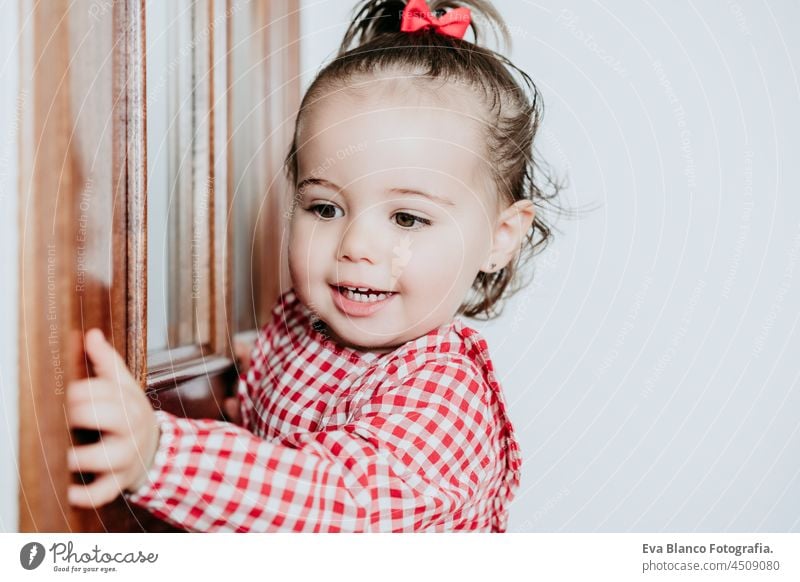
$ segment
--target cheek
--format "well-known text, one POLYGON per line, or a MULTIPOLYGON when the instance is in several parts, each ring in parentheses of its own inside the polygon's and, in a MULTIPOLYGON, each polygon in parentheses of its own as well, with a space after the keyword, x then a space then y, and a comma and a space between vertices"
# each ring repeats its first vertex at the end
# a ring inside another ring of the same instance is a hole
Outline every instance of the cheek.
POLYGON ((463 240, 465 235, 454 229, 447 229, 446 233, 442 231, 439 236, 415 240, 404 253, 402 248, 393 254, 393 273, 396 267, 403 267, 401 279, 407 275, 418 285, 441 289, 442 285, 448 285, 454 281, 462 278, 464 270, 469 268, 468 259, 469 255, 468 240, 463 240), (404 254, 407 259, 404 266, 404 254))
MULTIPOLYGON (((439 291, 458 294, 469 288, 472 284, 488 251, 487 235, 487 228, 478 220, 466 221, 453 225, 437 244, 430 245, 429 254, 430 260, 421 259, 427 271, 427 275, 431 280, 436 282, 436 287, 439 291)), ((419 253, 423 256, 427 253, 419 253)))
MULTIPOLYGON (((315 276, 324 275, 326 267, 330 265, 333 250, 336 245, 336 234, 333 229, 327 228, 308 215, 298 214, 291 219, 288 241, 288 257, 289 267, 293 277, 297 280, 307 280, 315 276)), ((303 209, 298 209, 297 213, 303 213, 303 209)))
POLYGON ((293 217, 290 226, 288 245, 288 259, 289 267, 293 280, 297 283, 304 280, 308 277, 309 247, 309 239, 307 229, 302 220, 293 217))

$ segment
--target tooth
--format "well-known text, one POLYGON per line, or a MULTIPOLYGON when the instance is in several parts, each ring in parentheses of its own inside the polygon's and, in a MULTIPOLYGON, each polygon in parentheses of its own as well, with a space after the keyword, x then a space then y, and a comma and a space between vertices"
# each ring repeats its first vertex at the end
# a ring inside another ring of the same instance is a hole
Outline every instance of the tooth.
POLYGON ((349 289, 345 290, 344 295, 349 299, 359 302, 370 303, 384 300, 389 296, 383 293, 373 294, 368 294, 356 292, 349 289))

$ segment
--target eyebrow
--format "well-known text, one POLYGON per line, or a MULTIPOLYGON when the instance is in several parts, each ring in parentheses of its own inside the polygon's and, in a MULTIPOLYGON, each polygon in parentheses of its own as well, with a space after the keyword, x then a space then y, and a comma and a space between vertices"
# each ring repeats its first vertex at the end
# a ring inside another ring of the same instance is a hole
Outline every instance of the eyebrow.
MULTIPOLYGON (((415 189, 405 188, 390 188, 385 191, 386 194, 413 195, 422 196, 440 204, 453 207, 456 204, 450 200, 441 197, 430 193, 415 189)), ((297 190, 300 191, 305 187, 311 185, 317 185, 332 189, 340 193, 343 191, 339 186, 325 179, 311 177, 303 180, 297 185, 297 190)))

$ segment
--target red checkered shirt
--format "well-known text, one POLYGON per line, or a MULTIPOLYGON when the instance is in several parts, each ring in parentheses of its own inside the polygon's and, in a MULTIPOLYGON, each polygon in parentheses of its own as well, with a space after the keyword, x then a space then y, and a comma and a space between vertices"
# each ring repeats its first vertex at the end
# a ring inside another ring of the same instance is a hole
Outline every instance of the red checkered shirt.
POLYGON ((190 531, 292 531, 315 532, 362 531, 506 531, 509 504, 519 483, 520 454, 484 338, 458 318, 386 354, 359 351, 336 344, 325 333, 324 324, 290 290, 282 295, 254 344, 251 367, 240 379, 238 391, 244 427, 220 421, 181 418, 157 409, 162 434, 147 483, 124 497, 166 521, 190 531))

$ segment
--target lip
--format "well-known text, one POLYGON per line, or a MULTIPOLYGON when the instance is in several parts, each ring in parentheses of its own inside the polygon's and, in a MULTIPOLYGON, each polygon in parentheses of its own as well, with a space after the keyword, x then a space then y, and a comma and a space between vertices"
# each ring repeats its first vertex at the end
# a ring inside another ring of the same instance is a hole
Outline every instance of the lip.
MULTIPOLYGON (((349 299, 340 292, 337 285, 330 285, 332 295, 334 303, 338 309, 346 315, 353 317, 366 317, 372 315, 385 307, 393 300, 397 293, 395 292, 383 300, 370 303, 365 303, 354 301, 349 299)), ((348 283, 341 283, 341 286, 360 287, 370 288, 366 285, 359 285, 348 283)))

